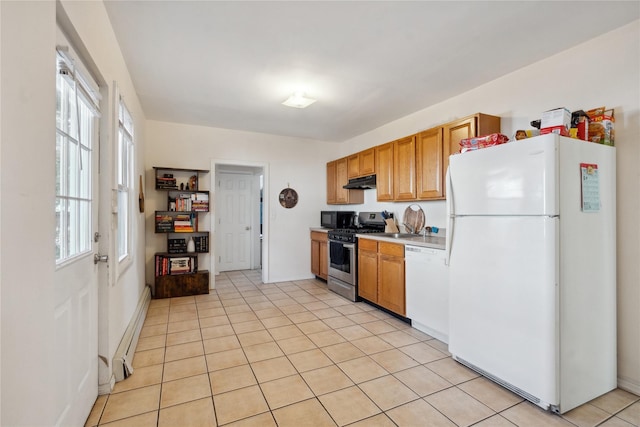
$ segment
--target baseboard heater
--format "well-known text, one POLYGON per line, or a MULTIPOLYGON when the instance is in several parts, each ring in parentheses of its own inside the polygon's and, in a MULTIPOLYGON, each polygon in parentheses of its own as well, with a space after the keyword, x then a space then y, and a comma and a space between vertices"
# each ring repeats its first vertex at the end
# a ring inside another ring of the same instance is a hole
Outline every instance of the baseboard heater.
POLYGON ((133 359, 139 336, 144 322, 151 298, 151 291, 150 286, 146 285, 143 291, 133 316, 116 351, 113 360, 113 372, 116 382, 124 380, 133 373, 133 368, 131 363, 133 359))

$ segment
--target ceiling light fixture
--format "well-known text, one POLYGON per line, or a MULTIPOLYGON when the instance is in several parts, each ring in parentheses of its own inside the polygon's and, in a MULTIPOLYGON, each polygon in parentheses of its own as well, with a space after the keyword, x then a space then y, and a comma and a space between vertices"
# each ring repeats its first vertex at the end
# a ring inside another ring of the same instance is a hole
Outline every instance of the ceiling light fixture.
POLYGON ((316 100, 305 96, 304 92, 296 92, 287 99, 282 104, 290 107, 299 108, 305 108, 317 101, 316 100))

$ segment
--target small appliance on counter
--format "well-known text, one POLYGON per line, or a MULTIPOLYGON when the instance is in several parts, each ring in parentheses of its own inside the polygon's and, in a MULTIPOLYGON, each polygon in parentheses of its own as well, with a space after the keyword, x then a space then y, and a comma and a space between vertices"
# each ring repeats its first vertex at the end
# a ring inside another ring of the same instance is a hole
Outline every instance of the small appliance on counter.
POLYGON ((356 211, 321 211, 321 228, 334 229, 353 228, 355 225, 356 211))

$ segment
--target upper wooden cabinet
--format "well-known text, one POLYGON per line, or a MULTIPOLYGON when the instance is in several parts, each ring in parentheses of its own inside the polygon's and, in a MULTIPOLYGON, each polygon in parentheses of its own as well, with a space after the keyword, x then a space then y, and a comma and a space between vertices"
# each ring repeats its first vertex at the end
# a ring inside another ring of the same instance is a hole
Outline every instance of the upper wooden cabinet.
POLYGON ((359 153, 359 170, 360 176, 372 175, 376 173, 375 164, 376 154, 375 148, 370 148, 359 153))
POLYGON ((364 203, 363 190, 352 190, 360 193, 347 195, 342 187, 349 179, 376 173, 376 183, 377 201, 437 200, 446 198, 445 180, 450 155, 459 152, 459 141, 463 139, 500 132, 500 117, 479 113, 409 136, 365 150, 327 164, 327 204, 364 203), (333 169, 329 168, 333 162, 333 169))
POLYGON ((393 142, 394 149, 393 160, 394 167, 393 180, 393 199, 397 201, 412 200, 416 200, 416 141, 415 134, 393 142))
POLYGON ((348 183, 348 158, 343 158, 336 161, 336 204, 345 204, 349 203, 349 190, 343 188, 343 184, 344 185, 348 183))
POLYGON ((421 132, 416 136, 416 193, 417 199, 423 200, 428 199, 439 199, 444 197, 443 174, 443 128, 439 127, 421 132))
POLYGON ((332 161, 327 163, 326 170, 326 178, 327 204, 336 204, 336 192, 337 188, 336 173, 336 161, 332 161))
POLYGON ((394 167, 393 154, 394 156, 393 142, 391 142, 375 147, 375 159, 376 181, 377 201, 391 201, 394 199, 393 190, 393 173, 394 167))
POLYGON ((479 113, 444 125, 444 158, 442 175, 444 180, 449 163, 449 156, 453 154, 458 153, 460 148, 459 144, 462 139, 486 135, 500 132, 501 122, 500 117, 479 113))
POLYGON ((359 163, 360 154, 356 153, 347 157, 347 163, 348 177, 349 179, 359 177, 360 175, 360 161, 359 163))
POLYGON ((347 190, 342 187, 348 183, 348 157, 343 158, 327 163, 327 204, 360 204, 364 203, 364 190, 347 190))
POLYGON ((348 179, 375 174, 375 148, 371 148, 366 150, 365 150, 347 157, 348 165, 348 179))

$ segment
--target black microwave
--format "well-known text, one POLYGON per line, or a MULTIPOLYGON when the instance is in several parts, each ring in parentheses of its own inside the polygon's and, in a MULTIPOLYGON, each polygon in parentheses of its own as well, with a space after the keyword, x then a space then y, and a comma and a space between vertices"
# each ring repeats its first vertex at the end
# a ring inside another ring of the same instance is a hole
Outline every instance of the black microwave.
POLYGON ((355 227, 354 226, 356 212, 352 211, 321 211, 321 227, 330 229, 349 228, 355 227))

